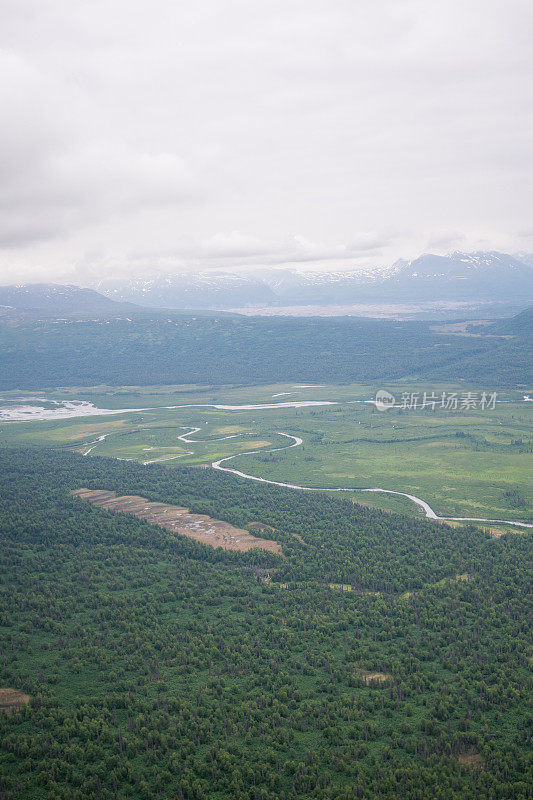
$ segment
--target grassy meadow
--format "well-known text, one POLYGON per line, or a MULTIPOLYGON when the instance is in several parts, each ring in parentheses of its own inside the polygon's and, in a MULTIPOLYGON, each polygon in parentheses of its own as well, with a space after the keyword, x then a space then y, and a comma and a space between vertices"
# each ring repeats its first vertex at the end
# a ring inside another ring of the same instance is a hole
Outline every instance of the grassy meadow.
MULTIPOLYGON (((247 387, 96 387, 80 390, 74 388, 45 393, 48 400, 89 400, 102 409, 150 409, 119 414, 48 421, 7 423, 0 424, 0 442, 4 445, 54 446, 100 455, 145 462, 162 461, 169 467, 176 465, 207 466, 217 459, 252 451, 227 465, 248 473, 274 480, 322 488, 378 487, 410 493, 426 500, 439 515, 478 517, 527 521, 531 519, 531 406, 517 393, 502 394, 494 409, 453 411, 392 408, 383 413, 365 401, 375 396, 376 387, 358 385, 308 386, 291 384, 247 387), (338 404, 318 407, 222 410, 207 408, 167 408, 163 406, 201 403, 249 404, 286 402, 303 400, 333 400, 338 404), (303 439, 302 446, 271 453, 267 450, 285 446, 290 442, 278 432, 290 433, 303 439), (190 438, 201 441, 190 443, 178 439, 193 426, 201 429, 190 438)), ((360 493, 346 495, 373 507, 416 515, 421 512, 406 498, 377 494, 360 493)), ((429 387, 413 384, 389 387, 398 399, 404 390, 423 392, 429 387)), ((437 394, 457 387, 431 386, 437 394)), ((13 400, 15 393, 4 393, 3 400, 13 400)))

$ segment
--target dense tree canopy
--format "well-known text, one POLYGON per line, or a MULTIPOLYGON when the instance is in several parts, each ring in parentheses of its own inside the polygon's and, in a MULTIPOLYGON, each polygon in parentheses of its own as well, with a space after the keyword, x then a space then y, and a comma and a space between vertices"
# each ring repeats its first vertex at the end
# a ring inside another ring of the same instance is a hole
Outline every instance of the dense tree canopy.
POLYGON ((527 604, 531 535, 506 535, 496 540, 476 528, 463 529, 371 511, 339 499, 247 483, 211 470, 175 469, 41 450, 0 451, 0 683, 31 694, 30 705, 0 716, 0 792, 4 798, 56 798, 72 800, 235 798, 239 800, 391 800, 400 797, 416 800, 521 800, 528 796, 529 682, 527 604), (82 485, 182 504, 241 525, 259 521, 275 529, 264 534, 283 543, 284 557, 259 552, 231 553, 201 545, 135 518, 102 510, 68 494, 82 485))
POLYGON ((367 382, 413 376, 437 380, 465 380, 493 387, 526 384, 531 381, 531 339, 527 329, 518 328, 516 335, 465 336, 436 334, 429 323, 347 318, 211 318, 174 316, 170 318, 140 318, 87 321, 71 318, 55 321, 24 322, 17 320, 0 324, 0 389, 101 384, 130 385, 201 383, 271 383, 288 381, 367 382))

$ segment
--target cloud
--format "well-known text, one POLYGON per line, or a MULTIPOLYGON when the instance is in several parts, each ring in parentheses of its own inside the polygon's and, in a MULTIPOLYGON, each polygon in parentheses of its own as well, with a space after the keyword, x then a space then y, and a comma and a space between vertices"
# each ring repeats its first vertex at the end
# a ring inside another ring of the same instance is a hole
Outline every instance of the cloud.
POLYGON ((444 251, 448 251, 461 245, 465 242, 465 235, 459 231, 441 231, 428 236, 426 247, 424 249, 428 251, 436 251, 440 252, 444 251))
POLYGON ((192 181, 185 162, 176 154, 134 152, 108 146, 94 146, 75 149, 59 154, 44 153, 34 159, 33 167, 25 173, 5 177, 0 195, 0 244, 26 245, 36 241, 70 235, 93 225, 151 209, 199 202, 201 193, 192 181))
POLYGON ((102 274, 139 277, 151 275, 216 270, 249 271, 254 268, 277 267, 302 267, 306 270, 341 269, 356 269, 367 265, 370 258, 375 265, 377 258, 381 259, 387 246, 391 245, 394 240, 393 234, 365 234, 350 244, 313 242, 300 235, 281 240, 263 240, 256 236, 247 235, 239 231, 232 231, 227 233, 218 233, 206 240, 199 240, 186 236, 172 249, 164 250, 160 248, 132 250, 123 257, 108 259, 103 251, 92 252, 76 264, 76 278, 89 283, 102 274))
POLYGON ((267 255, 272 251, 272 247, 255 236, 247 235, 236 230, 229 233, 217 233, 209 239, 201 243, 196 249, 196 253, 201 258, 226 258, 235 259, 267 255))
POLYGON ((0 31, 0 278, 68 275, 119 264, 126 269, 188 269, 254 265, 380 263, 426 250, 488 242, 490 247, 519 247, 520 231, 531 230, 528 188, 533 177, 531 151, 533 54, 527 33, 533 21, 533 5, 527 0, 410 0, 400 3, 389 0, 283 0, 200 0, 192 5, 163 0, 94 0, 90 3, 3 0, 0 31), (93 263, 87 255, 96 250, 101 254, 93 263))

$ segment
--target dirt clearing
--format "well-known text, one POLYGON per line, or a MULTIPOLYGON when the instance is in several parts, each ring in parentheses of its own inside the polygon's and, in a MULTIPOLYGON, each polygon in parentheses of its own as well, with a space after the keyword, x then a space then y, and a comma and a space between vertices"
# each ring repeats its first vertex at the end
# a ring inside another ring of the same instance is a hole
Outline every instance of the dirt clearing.
POLYGON ((30 702, 30 696, 12 688, 0 688, 0 712, 10 713, 14 709, 20 708, 30 702))
POLYGON ((458 762, 463 765, 471 769, 481 768, 484 764, 484 760, 480 753, 473 748, 471 748, 464 753, 460 753, 457 757, 458 762))
POLYGON ((206 515, 190 513, 187 508, 159 502, 151 502, 141 496, 118 496, 113 492, 105 490, 91 490, 82 488, 72 492, 72 494, 108 510, 130 514, 154 524, 161 526, 174 533, 188 537, 204 544, 225 549, 243 552, 259 548, 276 553, 283 553, 280 544, 272 540, 257 538, 248 531, 236 528, 229 523, 214 519, 206 515))
POLYGON ((377 672, 373 672, 366 670, 358 670, 360 676, 368 686, 369 684, 376 683, 380 684, 392 680, 392 675, 385 673, 377 672))

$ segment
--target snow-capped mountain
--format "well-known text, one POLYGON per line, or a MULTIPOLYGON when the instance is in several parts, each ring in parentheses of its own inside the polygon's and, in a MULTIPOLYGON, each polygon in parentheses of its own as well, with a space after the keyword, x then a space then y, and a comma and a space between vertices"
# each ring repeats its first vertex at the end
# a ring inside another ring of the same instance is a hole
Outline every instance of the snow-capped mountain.
POLYGON ((304 273, 294 270, 274 269, 262 274, 262 280, 275 292, 277 303, 288 304, 317 304, 321 305, 356 302, 363 288, 381 285, 390 275, 394 274, 394 268, 371 268, 348 271, 313 272, 304 273))
POLYGON ((272 305, 288 303, 300 304, 313 303, 326 304, 346 302, 346 291, 351 296, 359 287, 379 284, 395 270, 376 268, 356 271, 308 272, 280 268, 276 269, 259 269, 238 274, 216 272, 184 274, 146 279, 122 279, 101 281, 94 285, 98 291, 115 300, 126 301, 155 308, 196 309, 219 309, 261 305, 272 305))
POLYGON ((456 252, 446 256, 425 254, 411 261, 399 260, 389 268, 371 268, 348 271, 308 272, 282 268, 258 269, 237 274, 217 272, 184 274, 147 279, 106 280, 93 287, 114 300, 132 302, 143 306, 182 309, 224 309, 250 306, 317 305, 440 301, 523 302, 533 301, 533 269, 526 256, 521 257, 495 252, 466 253, 456 252))
POLYGON ((386 292, 387 298, 418 301, 433 300, 459 301, 463 300, 494 301, 513 301, 523 297, 526 301, 533 299, 533 269, 528 265, 514 256, 491 251, 469 253, 455 252, 447 256, 441 256, 426 254, 401 266, 380 288, 386 292))
POLYGON ((151 279, 125 279, 101 281, 94 286, 100 292, 108 297, 118 301, 125 301, 155 308, 180 309, 220 309, 235 306, 254 304, 268 304, 276 301, 276 293, 264 282, 255 278, 227 273, 198 273, 159 277, 151 279))
POLYGON ((523 254, 516 256, 495 252, 454 253, 447 256, 425 254, 411 261, 400 260, 388 268, 323 272, 305 272, 294 269, 262 269, 239 273, 217 272, 184 274, 142 279, 103 280, 91 288, 45 284, 0 287, 0 312, 3 316, 29 312, 38 312, 46 315, 91 314, 129 314, 149 309, 221 311, 227 309, 246 309, 249 314, 255 309, 285 306, 358 306, 360 311, 365 304, 445 303, 450 304, 467 303, 469 308, 494 306, 496 312, 504 303, 518 310, 533 302, 533 255, 523 254))

